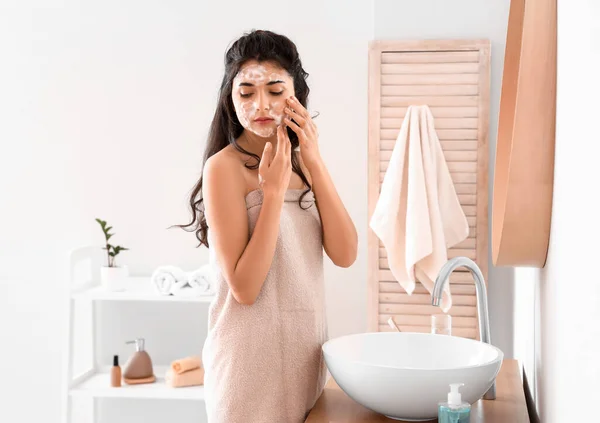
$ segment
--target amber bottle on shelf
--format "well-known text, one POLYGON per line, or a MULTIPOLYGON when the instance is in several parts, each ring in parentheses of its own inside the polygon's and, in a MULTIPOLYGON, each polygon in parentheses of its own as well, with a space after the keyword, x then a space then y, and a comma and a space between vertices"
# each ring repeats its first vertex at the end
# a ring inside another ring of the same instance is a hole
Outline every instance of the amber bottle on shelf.
POLYGON ((122 374, 121 369, 119 365, 118 355, 114 355, 113 360, 113 365, 111 369, 110 377, 111 381, 111 386, 114 387, 119 387, 121 386, 121 382, 122 374))

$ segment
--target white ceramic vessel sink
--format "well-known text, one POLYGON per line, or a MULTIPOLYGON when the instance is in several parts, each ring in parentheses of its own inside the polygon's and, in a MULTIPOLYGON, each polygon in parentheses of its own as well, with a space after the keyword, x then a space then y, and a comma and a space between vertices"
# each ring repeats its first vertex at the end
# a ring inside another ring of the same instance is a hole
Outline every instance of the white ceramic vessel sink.
POLYGON ((354 400, 367 408, 391 418, 412 421, 430 420, 437 418, 437 406, 440 401, 446 401, 450 383, 464 383, 460 390, 463 400, 472 404, 482 397, 494 382, 502 364, 503 351, 489 344, 461 337, 433 334, 400 332, 374 332, 349 335, 329 340, 322 347, 328 369, 341 389, 354 400))

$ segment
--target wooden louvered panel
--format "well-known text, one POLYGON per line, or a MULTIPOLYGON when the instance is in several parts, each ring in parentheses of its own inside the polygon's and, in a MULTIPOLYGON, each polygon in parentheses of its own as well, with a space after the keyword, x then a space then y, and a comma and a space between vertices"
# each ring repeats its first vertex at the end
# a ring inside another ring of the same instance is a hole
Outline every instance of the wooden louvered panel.
MULTIPOLYGON (((380 293, 379 298, 380 305, 385 304, 431 304, 431 294, 415 294, 409 295, 406 293, 380 293)), ((476 304, 476 298, 472 295, 460 295, 454 292, 452 296, 453 305, 474 307, 476 304)))
MULTIPOLYGON (((449 95, 441 96, 432 95, 428 97, 427 101, 430 107, 477 107, 478 103, 478 97, 475 92, 474 95, 466 95, 462 94, 453 96, 449 95)), ((382 108, 387 107, 407 107, 414 104, 418 104, 421 100, 421 97, 404 95, 388 95, 390 96, 381 97, 381 104, 382 108)))
POLYGON ((423 63, 427 64, 436 63, 442 63, 446 64, 455 63, 479 63, 479 51, 452 51, 448 52, 438 51, 434 51, 430 52, 426 51, 411 51, 411 55, 394 55, 386 54, 382 55, 381 60, 382 65, 397 63, 423 63))
MULTIPOLYGON (((425 304, 402 304, 380 303, 379 306, 379 310, 380 314, 390 314, 409 315, 430 316, 437 313, 441 313, 439 307, 433 306, 429 303, 425 304)), ((467 306, 453 305, 450 313, 454 316, 473 317, 477 317, 477 311, 475 306, 467 306)))
MULTIPOLYGON (((452 336, 458 336, 473 339, 478 339, 478 334, 477 329, 473 328, 452 328, 452 336)), ((400 331, 405 332, 430 333, 430 326, 419 326, 397 325, 400 331)), ((383 332, 391 332, 396 330, 393 329, 387 324, 379 324, 377 330, 383 332)))
MULTIPOLYGON (((478 110, 476 106, 470 107, 462 107, 458 106, 446 107, 436 107, 432 106, 430 109, 435 119, 442 118, 477 118, 478 114, 478 110)), ((404 119, 408 107, 381 107, 381 118, 389 118, 404 119)))
MULTIPOLYGON (((475 286, 471 283, 465 283, 453 282, 452 280, 450 281, 451 285, 452 293, 458 295, 475 295, 476 291, 475 286)), ((379 293, 389 293, 399 292, 403 293, 405 292, 401 286, 395 281, 391 281, 387 282, 382 280, 379 284, 379 293)), ((421 283, 417 283, 415 287, 414 294, 430 294, 426 289, 421 283)))
MULTIPOLYGON (((477 261, 477 253, 475 249, 471 249, 450 248, 448 251, 448 259, 455 257, 464 256, 470 258, 475 261, 477 261)), ((379 270, 386 270, 390 269, 388 260, 386 256, 386 258, 379 258, 378 262, 379 266, 379 270)), ((386 250, 382 248, 380 251, 385 250, 386 250)))
MULTIPOLYGON (((464 256, 469 258, 477 262, 477 254, 476 250, 469 249, 465 249, 450 248, 448 251, 448 259, 455 257, 464 256)), ((383 247, 378 250, 381 258, 377 262, 379 266, 378 269, 382 268, 387 270, 389 267, 387 261, 387 253, 383 247)))
POLYGON ((452 85, 462 86, 467 85, 476 85, 478 82, 477 75, 465 74, 415 74, 411 75, 381 75, 382 85, 401 86, 407 85, 412 87, 420 85, 428 86, 444 84, 445 81, 452 85))
POLYGON ((382 98, 386 97, 401 96, 420 96, 419 101, 422 101, 423 96, 448 96, 448 102, 452 101, 452 96, 478 96, 478 86, 474 84, 446 85, 439 84, 437 85, 383 85, 380 87, 382 94, 382 98))
MULTIPOLYGON (((475 118, 435 118, 435 124, 436 128, 443 129, 476 129, 479 121, 475 118)), ((380 129, 391 129, 400 128, 404 119, 386 118, 381 118, 380 123, 380 129)))
MULTIPOLYGON (((450 277, 450 284, 469 284, 473 283, 473 281, 471 273, 467 271, 462 271, 458 268, 450 277)), ((390 281, 388 282, 396 281, 391 271, 387 269, 379 269, 378 274, 379 280, 383 282, 390 281)))
MULTIPOLYGON (((459 245, 453 247, 448 249, 448 256, 449 258, 457 256, 464 255, 475 260, 476 258, 476 248, 459 248, 459 245)), ((387 250, 381 246, 378 248, 379 254, 379 270, 385 270, 389 269, 387 258, 387 250)), ((380 271, 377 275, 381 276, 380 271)))
MULTIPOLYGON (((379 324, 387 324, 390 317, 394 317, 394 322, 399 325, 410 325, 412 324, 416 326, 430 327, 430 316, 396 316, 389 314, 381 314, 379 317, 379 324)), ((453 327, 455 328, 459 327, 462 328, 471 328, 476 325, 476 321, 474 318, 470 317, 453 316, 453 327)))
MULTIPOLYGON (((436 132, 440 141, 459 140, 457 141, 468 140, 477 141, 477 130, 471 129, 441 129, 436 126, 436 132)), ((395 129, 381 129, 379 134, 383 142, 387 140, 395 142, 397 138, 400 128, 395 129)))
MULTIPOLYGON (((467 74, 473 74, 477 75, 479 71, 479 67, 477 62, 471 62, 463 63, 459 62, 455 63, 447 63, 440 62, 436 63, 427 63, 417 64, 413 63, 387 64, 383 63, 381 66, 381 75, 396 75, 400 74, 415 75, 440 74, 448 74, 455 77, 458 76, 464 76, 467 74)), ((443 83, 447 83, 450 79, 445 79, 443 83)), ((385 84, 384 79, 381 83, 385 84)))
MULTIPOLYGON (((469 238, 448 250, 448 257, 466 256, 476 261, 487 279, 487 242, 488 222, 487 213, 488 157, 487 140, 489 85, 489 41, 427 40, 402 42, 376 41, 371 43, 369 89, 369 216, 373 213, 378 197, 407 108, 412 105, 427 104, 433 114, 435 127, 458 198, 470 225, 469 238)), ((409 296, 398 283, 389 269, 387 253, 373 232, 369 230, 369 329, 387 331, 392 330, 386 322, 391 316, 402 331, 430 332, 430 315, 441 312, 439 308, 431 306, 431 294, 417 281, 414 293, 409 296)), ((458 269, 449 277, 453 303, 450 313, 453 317, 453 335, 478 339, 478 327, 475 288, 472 275, 464 269, 458 269)))

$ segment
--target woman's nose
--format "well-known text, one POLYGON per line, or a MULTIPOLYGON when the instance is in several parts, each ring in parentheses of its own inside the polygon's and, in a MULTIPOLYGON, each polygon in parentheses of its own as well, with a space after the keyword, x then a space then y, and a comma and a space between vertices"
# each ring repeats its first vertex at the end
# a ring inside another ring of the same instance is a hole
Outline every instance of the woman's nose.
POLYGON ((259 91, 258 96, 258 104, 259 110, 268 110, 270 106, 270 100, 267 94, 261 91, 259 91))

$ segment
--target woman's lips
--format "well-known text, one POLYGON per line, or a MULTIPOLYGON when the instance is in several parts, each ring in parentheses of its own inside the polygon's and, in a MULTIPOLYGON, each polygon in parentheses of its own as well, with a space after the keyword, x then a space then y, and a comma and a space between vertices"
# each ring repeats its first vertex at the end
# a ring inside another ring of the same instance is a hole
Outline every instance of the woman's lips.
POLYGON ((270 122, 274 120, 275 119, 269 118, 263 117, 265 118, 259 118, 255 119, 255 122, 259 124, 265 124, 270 122))

